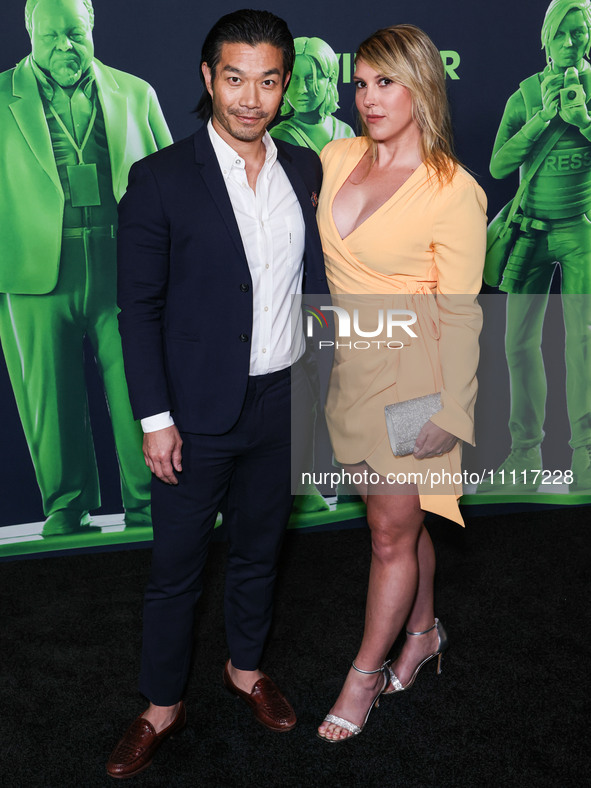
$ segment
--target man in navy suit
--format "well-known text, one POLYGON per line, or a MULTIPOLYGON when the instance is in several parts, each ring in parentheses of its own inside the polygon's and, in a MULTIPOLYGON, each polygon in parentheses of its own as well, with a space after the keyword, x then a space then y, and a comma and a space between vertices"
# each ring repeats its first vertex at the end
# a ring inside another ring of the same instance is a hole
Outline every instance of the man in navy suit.
POLYGON ((209 32, 202 50, 202 77, 206 89, 198 109, 207 122, 195 135, 134 165, 120 208, 118 252, 120 324, 129 391, 135 417, 143 420, 145 461, 152 470, 153 564, 144 604, 144 632, 140 688, 151 704, 136 720, 113 751, 106 770, 113 777, 129 777, 149 765, 159 744, 184 724, 186 716, 182 698, 189 671, 195 603, 201 594, 203 565, 218 509, 223 511, 229 542, 225 604, 226 629, 230 656, 222 675, 227 689, 247 702, 260 723, 275 731, 289 731, 297 722, 292 707, 269 678, 258 669, 270 624, 277 558, 291 506, 290 463, 290 385, 299 402, 312 397, 303 369, 304 336, 300 320, 291 321, 293 294, 328 292, 314 211, 321 182, 320 162, 313 152, 271 139, 266 129, 278 110, 293 67, 293 40, 284 21, 265 11, 239 11, 223 17, 209 32))

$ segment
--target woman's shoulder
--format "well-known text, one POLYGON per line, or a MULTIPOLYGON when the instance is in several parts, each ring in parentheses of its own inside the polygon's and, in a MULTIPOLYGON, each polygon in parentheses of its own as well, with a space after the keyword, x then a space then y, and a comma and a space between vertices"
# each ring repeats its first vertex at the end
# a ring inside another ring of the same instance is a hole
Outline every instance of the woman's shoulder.
POLYGON ((324 167, 330 166, 334 162, 339 162, 354 152, 358 151, 361 146, 366 147, 368 142, 362 137, 354 137, 350 138, 343 138, 334 140, 325 145, 321 152, 320 156, 324 167))
POLYGON ((453 199, 475 199, 482 207, 486 208, 487 201, 486 194, 473 175, 468 172, 463 166, 457 164, 451 177, 441 185, 441 195, 444 200, 453 199))
POLYGON ((451 179, 451 185, 457 188, 461 188, 469 186, 481 188, 473 175, 465 168, 461 164, 457 164, 451 179))

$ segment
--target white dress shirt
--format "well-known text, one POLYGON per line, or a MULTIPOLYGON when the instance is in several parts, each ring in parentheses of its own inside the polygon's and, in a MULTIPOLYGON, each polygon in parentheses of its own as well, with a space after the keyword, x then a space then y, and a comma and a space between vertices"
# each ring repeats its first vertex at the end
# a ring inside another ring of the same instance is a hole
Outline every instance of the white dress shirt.
MULTIPOLYGON (((292 295, 301 294, 302 287, 305 227, 300 204, 288 178, 277 159, 277 148, 267 131, 262 139, 266 149, 265 161, 257 179, 255 193, 248 184, 244 160, 216 133, 210 120, 208 124, 209 136, 224 179, 241 237, 252 280, 253 318, 249 375, 263 375, 286 368, 303 354, 305 342, 299 308, 296 318, 292 320, 292 295)), ((151 432, 175 424, 169 411, 140 420, 144 432, 151 432)))

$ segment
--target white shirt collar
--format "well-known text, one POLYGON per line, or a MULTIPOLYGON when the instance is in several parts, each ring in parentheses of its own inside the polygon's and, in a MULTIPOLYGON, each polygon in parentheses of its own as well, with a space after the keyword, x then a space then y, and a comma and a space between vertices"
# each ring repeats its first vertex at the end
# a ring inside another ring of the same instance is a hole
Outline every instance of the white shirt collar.
MULTIPOLYGON (((216 132, 210 119, 207 124, 208 134, 223 175, 226 180, 229 176, 232 168, 245 169, 245 162, 221 136, 216 132)), ((273 165, 277 158, 277 148, 272 138, 266 130, 262 140, 266 149, 265 164, 269 169, 273 165)))

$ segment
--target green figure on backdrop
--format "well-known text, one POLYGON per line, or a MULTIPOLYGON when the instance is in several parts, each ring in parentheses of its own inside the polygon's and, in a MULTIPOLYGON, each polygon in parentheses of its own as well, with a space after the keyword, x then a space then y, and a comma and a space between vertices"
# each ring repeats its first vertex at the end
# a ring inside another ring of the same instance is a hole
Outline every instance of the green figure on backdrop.
POLYGON ((95 59, 92 34, 94 13, 91 0, 26 0, 25 20, 33 52, 0 77, 0 336, 10 378, 41 493, 45 516, 43 536, 78 532, 91 521, 88 512, 100 506, 98 474, 88 410, 83 359, 83 337, 90 339, 107 399, 119 463, 126 525, 150 525, 150 474, 141 452, 142 430, 132 417, 124 374, 116 304, 116 204, 126 189, 128 170, 135 161, 172 142, 154 90, 139 78, 106 66, 95 59))
POLYGON ((512 441, 510 454, 498 470, 505 470, 504 483, 498 474, 492 483, 480 485, 479 491, 530 492, 538 488, 532 471, 543 468, 541 449, 546 402, 547 384, 541 348, 543 324, 553 275, 559 266, 565 329, 566 389, 573 455, 571 492, 591 492, 591 341, 589 300, 591 289, 591 67, 587 59, 591 45, 591 0, 553 0, 546 11, 541 36, 547 59, 546 69, 524 80, 506 104, 493 149, 489 171, 496 178, 505 178, 519 169, 523 194, 513 221, 519 224, 499 288, 508 294, 505 343, 511 389, 510 430, 512 441), (514 470, 517 484, 508 483, 514 470))
MULTIPOLYGON (((339 58, 328 43, 318 37, 299 37, 294 39, 294 44, 296 56, 292 76, 280 112, 284 119, 270 130, 271 136, 301 147, 307 147, 319 154, 324 146, 335 139, 355 137, 352 127, 332 115, 339 107, 338 100, 339 58)), ((301 489, 294 502, 294 510, 301 512, 323 511, 330 507, 313 484, 301 489)), ((360 500, 355 496, 350 496, 351 500, 360 500)), ((343 501, 344 497, 340 495, 338 500, 343 501)))
POLYGON ((354 137, 355 133, 349 125, 334 117, 333 113, 338 109, 338 93, 339 59, 329 44, 319 38, 298 37, 294 39, 296 58, 293 72, 280 113, 285 119, 269 131, 272 137, 297 145, 310 148, 319 154, 323 147, 332 140, 354 137))

